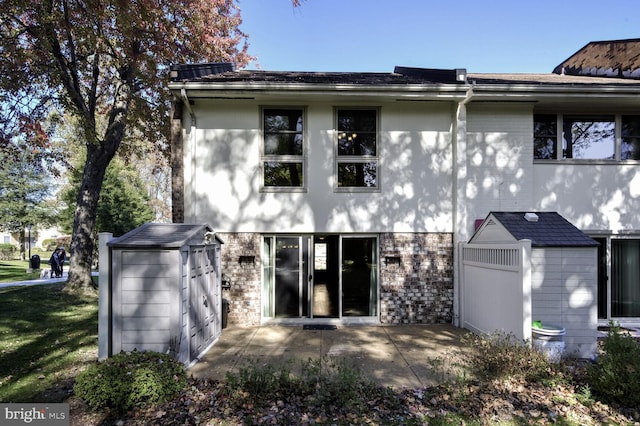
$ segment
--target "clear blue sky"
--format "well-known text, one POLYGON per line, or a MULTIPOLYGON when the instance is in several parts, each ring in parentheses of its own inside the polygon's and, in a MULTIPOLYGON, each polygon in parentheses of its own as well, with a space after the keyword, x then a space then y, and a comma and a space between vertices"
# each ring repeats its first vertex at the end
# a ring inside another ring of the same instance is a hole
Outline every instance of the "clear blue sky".
POLYGON ((355 71, 392 72, 395 65, 431 68, 465 68, 470 72, 516 73, 521 72, 547 73, 590 41, 640 38, 640 0, 439 0, 304 0, 302 6, 294 9, 289 0, 238 0, 243 19, 242 30, 249 35, 250 53, 259 59, 246 68, 280 71, 355 71))

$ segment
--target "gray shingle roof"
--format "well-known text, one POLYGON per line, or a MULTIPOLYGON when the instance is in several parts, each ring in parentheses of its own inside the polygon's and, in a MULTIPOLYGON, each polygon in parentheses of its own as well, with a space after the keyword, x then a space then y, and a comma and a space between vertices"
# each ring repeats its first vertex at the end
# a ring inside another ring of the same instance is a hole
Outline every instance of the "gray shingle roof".
POLYGON ((394 84, 398 85, 417 84, 461 84, 465 83, 456 79, 456 70, 397 67, 393 73, 369 72, 312 72, 290 71, 240 70, 235 70, 220 64, 194 64, 192 65, 177 65, 172 67, 173 73, 173 81, 208 82, 223 82, 227 83, 238 82, 294 83, 317 84, 344 84, 367 85, 387 85, 394 84))
POLYGON ((201 244, 205 233, 212 231, 211 226, 200 224, 147 223, 115 239, 111 240, 108 244, 109 247, 118 248, 179 248, 191 241, 201 244))
POLYGON ((397 86, 408 85, 421 85, 430 86, 451 85, 455 86, 467 83, 487 85, 511 85, 515 84, 552 86, 557 85, 587 86, 598 85, 613 85, 638 86, 638 80, 607 76, 542 74, 513 73, 468 73, 463 69, 443 69, 395 67, 394 72, 317 72, 293 71, 237 70, 229 64, 218 63, 186 64, 172 66, 172 82, 208 83, 256 83, 294 85, 304 84, 317 85, 397 86), (466 74, 466 80, 459 77, 460 73, 466 74))
POLYGON ((598 246, 599 244, 556 212, 534 212, 538 217, 538 222, 530 222, 525 219, 525 212, 490 212, 494 217, 514 236, 516 240, 527 239, 531 240, 533 247, 589 247, 598 246))

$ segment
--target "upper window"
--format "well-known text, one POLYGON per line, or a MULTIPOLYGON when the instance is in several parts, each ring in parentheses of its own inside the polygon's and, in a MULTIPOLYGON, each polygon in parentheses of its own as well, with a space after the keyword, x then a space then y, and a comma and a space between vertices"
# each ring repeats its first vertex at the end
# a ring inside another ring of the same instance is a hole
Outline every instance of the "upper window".
POLYGON ((299 108, 291 109, 277 108, 279 109, 265 108, 263 112, 263 132, 262 161, 263 189, 275 189, 279 188, 292 189, 297 188, 301 189, 305 187, 305 154, 303 125, 304 121, 304 110, 299 108))
POLYGON ((602 115, 577 115, 535 114, 534 119, 534 159, 564 159, 613 161, 618 160, 633 160, 640 159, 640 116, 602 115))
POLYGON ((557 133, 557 119, 556 115, 544 114, 546 115, 535 115, 534 120, 534 158, 539 159, 556 159, 557 133))
POLYGON ((378 165, 378 109, 337 109, 336 180, 338 189, 360 188, 377 190, 379 186, 378 165))
POLYGON ((621 129, 621 160, 640 160, 640 116, 636 115, 632 116, 623 115, 621 119, 622 124, 621 129))
POLYGON ((576 116, 570 115, 563 117, 562 127, 562 148, 563 158, 586 159, 604 159, 611 160, 615 159, 615 121, 613 116, 576 116))

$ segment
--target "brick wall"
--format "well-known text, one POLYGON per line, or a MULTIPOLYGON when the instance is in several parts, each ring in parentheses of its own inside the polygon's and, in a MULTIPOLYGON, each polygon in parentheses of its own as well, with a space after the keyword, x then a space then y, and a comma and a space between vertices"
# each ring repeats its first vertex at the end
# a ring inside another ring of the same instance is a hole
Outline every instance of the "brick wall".
POLYGON ((235 324, 245 326, 260 325, 261 297, 261 235, 257 233, 220 233, 219 235, 223 241, 221 261, 224 279, 230 282, 230 289, 223 289, 222 297, 228 300, 230 310, 228 318, 229 324, 235 324))
POLYGON ((453 235, 446 233, 382 233, 380 237, 381 323, 397 324, 421 324, 448 323, 452 321, 453 311, 453 235))

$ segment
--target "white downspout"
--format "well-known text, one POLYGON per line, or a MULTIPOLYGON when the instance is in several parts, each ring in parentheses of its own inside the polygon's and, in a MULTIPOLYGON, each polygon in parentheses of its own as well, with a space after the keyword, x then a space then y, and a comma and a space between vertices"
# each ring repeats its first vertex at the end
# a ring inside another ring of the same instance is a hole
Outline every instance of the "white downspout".
POLYGON ((195 223, 197 216, 196 170, 196 148, 197 144, 196 137, 196 127, 197 129, 196 117, 192 109, 185 88, 180 88, 180 97, 189 113, 190 119, 190 127, 188 128, 189 142, 189 161, 184 163, 190 167, 188 171, 185 170, 185 176, 189 175, 189 188, 191 192, 191 205, 189 209, 191 212, 191 218, 187 220, 186 215, 187 210, 185 206, 185 223, 195 223))
POLYGON ((453 155, 453 188, 452 192, 453 200, 453 287, 454 294, 453 313, 453 324, 458 327, 465 323, 463 321, 462 303, 461 299, 463 295, 460 290, 460 257, 459 244, 461 240, 460 235, 462 229, 464 240, 466 240, 466 224, 467 220, 466 191, 465 185, 467 176, 467 115, 466 106, 472 99, 474 95, 473 84, 468 88, 465 98, 458 103, 456 108, 454 136, 455 139, 452 147, 453 155))

